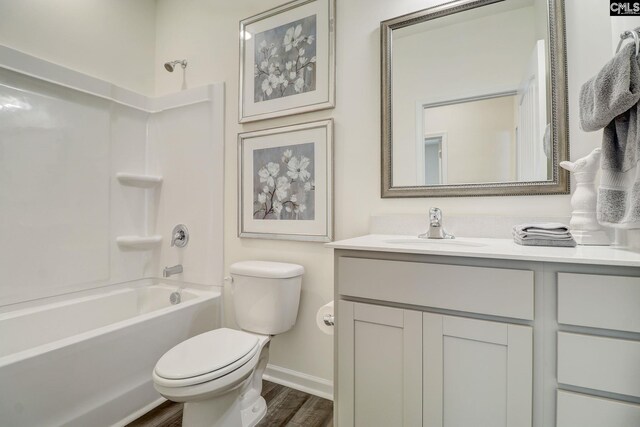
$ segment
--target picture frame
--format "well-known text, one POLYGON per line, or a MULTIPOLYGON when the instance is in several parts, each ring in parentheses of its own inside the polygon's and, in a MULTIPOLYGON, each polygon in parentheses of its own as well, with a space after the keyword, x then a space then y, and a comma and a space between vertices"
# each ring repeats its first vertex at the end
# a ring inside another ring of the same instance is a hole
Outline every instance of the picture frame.
POLYGON ((238 183, 239 187, 238 214, 238 237, 319 242, 329 242, 333 240, 333 120, 329 119, 238 134, 238 183))
POLYGON ((335 0, 296 0, 240 21, 239 123, 243 123, 335 107, 335 0))

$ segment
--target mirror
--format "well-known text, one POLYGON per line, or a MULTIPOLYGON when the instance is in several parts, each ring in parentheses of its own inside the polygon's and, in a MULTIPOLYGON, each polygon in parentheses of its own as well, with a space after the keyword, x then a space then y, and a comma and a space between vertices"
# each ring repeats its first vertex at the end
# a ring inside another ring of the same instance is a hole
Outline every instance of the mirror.
POLYGON ((564 194, 569 192, 568 174, 557 165, 568 157, 566 75, 563 0, 460 0, 382 22, 382 197, 393 197, 564 194))

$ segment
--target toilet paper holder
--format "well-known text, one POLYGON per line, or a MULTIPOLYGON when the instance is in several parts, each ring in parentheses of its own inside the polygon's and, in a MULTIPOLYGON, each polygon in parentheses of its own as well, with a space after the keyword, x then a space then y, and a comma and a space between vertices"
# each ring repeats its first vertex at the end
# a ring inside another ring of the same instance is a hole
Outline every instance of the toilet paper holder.
POLYGON ((323 321, 326 326, 334 326, 335 324, 335 316, 332 314, 325 314, 323 317, 323 321))

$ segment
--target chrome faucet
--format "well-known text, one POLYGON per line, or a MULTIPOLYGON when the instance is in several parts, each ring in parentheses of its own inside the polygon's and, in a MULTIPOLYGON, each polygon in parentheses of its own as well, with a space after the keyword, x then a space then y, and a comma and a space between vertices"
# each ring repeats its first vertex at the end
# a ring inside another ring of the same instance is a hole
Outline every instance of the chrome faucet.
POLYGON ((183 272, 183 266, 180 264, 170 267, 165 267, 163 271, 163 278, 167 278, 173 275, 178 274, 183 272))
POLYGON ((425 233, 419 235, 418 238, 431 239, 454 239, 455 237, 451 234, 447 233, 443 226, 442 221, 442 212, 438 207, 434 207, 429 210, 429 230, 425 233))

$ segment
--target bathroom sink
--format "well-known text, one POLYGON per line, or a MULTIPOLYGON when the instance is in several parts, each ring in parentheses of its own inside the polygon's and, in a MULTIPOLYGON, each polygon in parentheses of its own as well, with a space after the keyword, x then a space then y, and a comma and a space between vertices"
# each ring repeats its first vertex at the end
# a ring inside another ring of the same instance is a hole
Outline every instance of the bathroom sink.
POLYGON ((415 237, 409 237, 405 238, 401 238, 384 240, 385 243, 392 244, 420 245, 426 245, 424 246, 433 245, 453 246, 468 247, 483 247, 487 246, 486 244, 477 242, 473 242, 464 240, 456 239, 426 239, 415 237))

